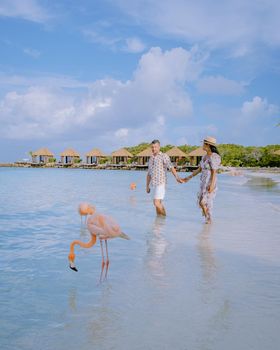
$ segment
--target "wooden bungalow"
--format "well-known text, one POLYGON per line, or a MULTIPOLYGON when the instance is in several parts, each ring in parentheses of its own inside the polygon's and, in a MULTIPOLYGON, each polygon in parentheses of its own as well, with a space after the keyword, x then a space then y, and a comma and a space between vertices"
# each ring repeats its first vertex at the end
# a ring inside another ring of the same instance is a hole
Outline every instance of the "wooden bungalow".
POLYGON ((105 153, 104 153, 100 150, 96 148, 94 149, 93 149, 87 153, 86 154, 86 164, 99 164, 100 160, 107 157, 105 153))
POLYGON ((127 164, 128 160, 129 159, 133 158, 133 155, 128 151, 124 148, 122 148, 116 151, 112 152, 111 156, 112 158, 112 164, 118 164, 122 163, 127 164))
POLYGON ((173 148, 167 151, 166 153, 170 158, 172 163, 176 165, 177 165, 179 161, 184 159, 185 161, 187 157, 188 157, 186 153, 185 153, 180 149, 177 147, 173 147, 173 148))
POLYGON ((79 160, 80 158, 80 154, 74 150, 70 148, 68 150, 67 148, 64 152, 60 153, 61 161, 61 163, 66 164, 72 164, 79 160))
POLYGON ((151 148, 149 145, 149 147, 142 151, 136 155, 137 159, 138 166, 139 165, 147 165, 152 154, 151 148))
POLYGON ((47 148, 41 148, 34 152, 32 152, 32 161, 33 163, 37 163, 44 164, 49 163, 50 159, 53 158, 54 158, 54 154, 47 148))
POLYGON ((202 156, 204 156, 206 153, 207 152, 203 150, 202 146, 198 148, 187 154, 187 155, 190 159, 190 164, 194 166, 196 166, 200 163, 202 156))

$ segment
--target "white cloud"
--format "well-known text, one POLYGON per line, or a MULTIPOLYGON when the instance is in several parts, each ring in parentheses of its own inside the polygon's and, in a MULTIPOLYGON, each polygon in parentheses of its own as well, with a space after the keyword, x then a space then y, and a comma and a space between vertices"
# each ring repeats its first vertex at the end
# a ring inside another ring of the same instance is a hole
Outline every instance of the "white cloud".
POLYGON ((47 87, 66 88, 89 88, 92 82, 80 81, 74 78, 62 75, 51 75, 47 74, 23 76, 24 75, 9 75, 3 72, 0 72, 0 87, 17 87, 22 86, 20 87, 41 86, 47 87))
POLYGON ((111 49, 115 49, 116 48, 118 43, 122 40, 120 37, 111 37, 107 35, 103 34, 102 35, 99 31, 90 29, 84 29, 82 32, 85 37, 89 39, 89 41, 93 42, 94 43, 110 47, 111 49))
POLYGON ((140 38, 134 37, 124 39, 122 36, 116 36, 107 33, 108 29, 107 27, 105 32, 102 25, 101 28, 98 27, 94 29, 82 29, 82 33, 90 42, 104 46, 108 47, 112 50, 118 50, 127 52, 132 53, 141 53, 146 49, 146 45, 144 43, 140 38))
POLYGON ((204 57, 200 57, 197 48, 187 51, 181 48, 177 48, 167 51, 163 51, 159 48, 153 48, 142 56, 131 80, 124 82, 112 79, 107 79, 86 83, 80 83, 74 79, 63 77, 38 78, 36 82, 46 82, 45 86, 40 85, 26 86, 30 82, 34 82, 33 78, 15 77, 0 76, 0 84, 8 81, 13 84, 13 88, 0 100, 0 120, 2 127, 0 131, 0 136, 4 138, 21 139, 55 138, 59 135, 63 138, 78 138, 83 139, 87 134, 90 138, 102 135, 110 135, 109 140, 112 144, 120 139, 135 142, 134 138, 140 136, 144 138, 148 128, 151 135, 155 136, 161 130, 165 130, 166 121, 176 118, 188 118, 192 113, 192 101, 185 89, 186 84, 197 79, 202 69, 204 57), (84 87, 83 91, 76 94, 63 86, 84 87), (52 87, 51 82, 56 82, 52 87))
POLYGON ((198 80, 197 85, 198 91, 201 93, 213 94, 222 95, 239 95, 245 92, 245 83, 239 82, 225 78, 221 76, 206 76, 198 80))
POLYGON ((126 41, 126 45, 124 49, 126 51, 132 53, 140 53, 144 51, 146 47, 146 46, 142 41, 141 39, 134 37, 132 38, 127 38, 126 41))
POLYGON ((1 0, 0 5, 0 16, 9 17, 20 18, 34 22, 44 23, 50 19, 51 17, 47 10, 40 5, 37 0, 1 0))
POLYGON ((41 52, 35 49, 29 48, 24 48, 23 52, 27 55, 35 59, 39 58, 41 54, 41 52))
POLYGON ((192 42, 203 42, 212 47, 228 47, 234 53, 239 56, 247 53, 257 43, 263 43, 269 45, 280 46, 280 31, 278 30, 280 13, 280 2, 277 0, 261 0, 253 2, 249 0, 234 0, 216 1, 200 0, 196 1, 186 0, 137 0, 133 1, 127 0, 117 0, 113 3, 117 3, 121 9, 139 23, 141 23, 154 34, 163 36, 170 35, 192 42))
POLYGON ((126 128, 122 128, 120 129, 119 129, 114 133, 117 138, 122 139, 127 137, 128 135, 129 130, 126 128))
POLYGON ((274 116, 279 113, 279 107, 273 104, 269 104, 267 100, 262 98, 258 96, 256 96, 250 101, 245 101, 242 106, 241 110, 242 118, 245 119, 253 119, 265 117, 264 118, 271 116, 274 116))

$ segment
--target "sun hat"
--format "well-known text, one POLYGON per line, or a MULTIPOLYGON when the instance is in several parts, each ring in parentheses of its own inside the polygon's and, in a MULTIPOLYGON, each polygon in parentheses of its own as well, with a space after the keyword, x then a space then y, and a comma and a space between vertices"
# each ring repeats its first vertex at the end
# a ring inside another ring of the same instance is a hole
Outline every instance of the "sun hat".
POLYGON ((204 138, 203 142, 204 142, 210 145, 216 146, 216 142, 217 142, 215 138, 210 136, 208 136, 204 138))

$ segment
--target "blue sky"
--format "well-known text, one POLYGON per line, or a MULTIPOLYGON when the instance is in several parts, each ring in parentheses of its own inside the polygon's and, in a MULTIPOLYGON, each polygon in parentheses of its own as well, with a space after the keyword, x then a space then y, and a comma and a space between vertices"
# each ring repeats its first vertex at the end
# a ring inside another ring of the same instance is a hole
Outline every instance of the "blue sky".
POLYGON ((28 151, 47 146, 57 154, 67 147, 73 147, 82 154, 95 146, 109 152, 122 146, 129 146, 158 137, 164 144, 199 144, 204 135, 216 136, 219 143, 237 143, 247 145, 262 145, 279 143, 280 128, 276 126, 280 119, 280 33, 279 29, 280 3, 275 0, 258 1, 238 0, 211 1, 165 0, 79 0, 56 1, 36 0, 0 0, 0 161, 12 161, 25 158, 28 151))

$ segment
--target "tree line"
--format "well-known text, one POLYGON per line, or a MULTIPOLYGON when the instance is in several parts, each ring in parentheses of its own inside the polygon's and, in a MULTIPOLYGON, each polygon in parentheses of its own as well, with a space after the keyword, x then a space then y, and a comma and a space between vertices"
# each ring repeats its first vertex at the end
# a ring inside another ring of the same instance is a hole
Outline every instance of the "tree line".
MULTIPOLYGON (((274 154, 275 150, 280 150, 280 145, 254 146, 246 146, 234 144, 219 144, 218 149, 222 158, 222 164, 225 166, 248 167, 280 167, 280 155, 274 154)), ((149 147, 149 143, 144 142, 132 147, 126 147, 126 149, 134 155, 139 153, 148 147, 149 147)), ((177 147, 187 154, 199 146, 182 145, 177 147)), ((166 145, 160 148, 164 153, 173 147, 173 145, 166 145)))

